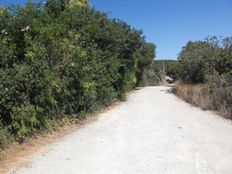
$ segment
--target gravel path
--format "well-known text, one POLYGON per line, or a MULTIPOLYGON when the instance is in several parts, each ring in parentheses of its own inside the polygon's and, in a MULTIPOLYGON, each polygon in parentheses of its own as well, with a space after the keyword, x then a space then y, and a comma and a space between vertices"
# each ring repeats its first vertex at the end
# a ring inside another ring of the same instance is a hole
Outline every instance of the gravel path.
POLYGON ((147 87, 130 94, 127 101, 122 103, 110 110, 102 114, 97 121, 86 125, 81 129, 67 136, 58 142, 45 147, 47 152, 40 154, 36 154, 29 159, 32 163, 27 167, 12 173, 21 174, 232 174, 232 121, 219 117, 211 112, 203 111, 195 107, 193 107, 168 92, 170 88, 164 87, 147 87))

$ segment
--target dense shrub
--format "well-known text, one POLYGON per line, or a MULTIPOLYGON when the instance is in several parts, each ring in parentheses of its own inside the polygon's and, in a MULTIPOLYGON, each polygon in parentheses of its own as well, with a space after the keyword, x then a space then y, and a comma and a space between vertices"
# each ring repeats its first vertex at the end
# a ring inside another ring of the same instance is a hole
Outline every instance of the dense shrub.
POLYGON ((211 37, 213 38, 208 38, 204 41, 189 42, 182 50, 179 55, 178 59, 180 64, 181 78, 183 81, 191 83, 204 83, 207 79, 205 78, 209 75, 212 75, 215 71, 221 75, 227 73, 229 73, 232 69, 232 38, 228 37, 222 40, 222 41, 216 38, 217 37, 211 37))
POLYGON ((126 91, 131 89, 142 81, 146 70, 150 65, 155 55, 155 45, 146 42, 140 30, 136 30, 124 22, 114 19, 109 19, 106 14, 97 11, 88 5, 87 0, 74 1, 48 0, 45 5, 38 4, 29 2, 25 7, 1 8, 0 13, 0 146, 6 143, 6 140, 9 135, 14 136, 17 140, 22 140, 36 131, 47 127, 50 120, 58 120, 66 115, 70 115, 74 114, 80 117, 89 112, 93 112, 100 107, 108 105, 114 100, 124 97, 126 91))
POLYGON ((190 95, 185 95, 184 90, 182 89, 184 85, 177 85, 175 90, 177 94, 179 93, 182 98, 189 98, 190 102, 205 108, 219 111, 222 115, 227 117, 232 118, 232 84, 230 80, 232 76, 232 37, 228 37, 222 40, 217 39, 215 36, 211 38, 207 38, 205 41, 189 42, 183 49, 179 55, 178 59, 180 64, 180 70, 181 78, 184 83, 195 84, 200 84, 203 86, 199 93, 194 90, 190 92, 192 88, 184 88, 189 90, 188 94, 192 93, 203 102, 197 102, 197 104, 191 99, 195 97, 193 97, 190 95))

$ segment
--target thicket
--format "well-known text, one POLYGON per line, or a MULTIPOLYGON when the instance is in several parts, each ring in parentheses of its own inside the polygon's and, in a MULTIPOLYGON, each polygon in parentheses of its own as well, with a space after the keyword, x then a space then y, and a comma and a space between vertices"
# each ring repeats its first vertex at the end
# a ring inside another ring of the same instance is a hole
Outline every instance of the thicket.
MULTIPOLYGON (((227 117, 232 118, 232 37, 228 37, 223 39, 219 39, 216 37, 209 37, 202 41, 190 42, 184 47, 179 55, 178 59, 180 64, 180 73, 182 81, 186 83, 195 85, 204 84, 201 88, 201 92, 193 93, 193 91, 189 90, 184 98, 188 98, 189 94, 189 98, 198 93, 198 100, 199 98, 206 98, 204 102, 208 109, 213 109, 219 111, 223 115, 227 117), (199 96, 200 95, 208 97, 203 97, 199 96)), ((184 89, 183 84, 182 87, 177 87, 178 90, 184 89)), ((184 94, 184 92, 179 92, 180 96, 184 94)), ((198 104, 201 106, 203 104, 198 104)))
POLYGON ((137 85, 143 80, 146 67, 149 67, 155 55, 155 47, 152 43, 147 43, 141 31, 133 28, 126 23, 116 19, 109 19, 106 14, 98 11, 93 8, 84 1, 49 0, 44 4, 34 3, 30 2, 24 7, 16 6, 8 8, 0 8, 0 147, 4 146, 11 139, 22 140, 37 131, 48 128, 51 120, 59 120, 65 117, 75 117, 79 118, 102 107, 108 105, 113 101, 124 97, 125 93, 137 85))

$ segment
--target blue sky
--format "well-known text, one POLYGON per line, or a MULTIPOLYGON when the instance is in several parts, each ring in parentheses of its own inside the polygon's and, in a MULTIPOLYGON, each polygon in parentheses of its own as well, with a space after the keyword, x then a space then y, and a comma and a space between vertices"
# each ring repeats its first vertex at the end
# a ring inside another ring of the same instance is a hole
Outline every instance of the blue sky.
MULTIPOLYGON (((156 59, 175 59, 183 46, 190 40, 200 40, 209 35, 224 36, 232 36, 232 24, 231 20, 232 16, 232 0, 142 0, 90 0, 91 4, 97 9, 108 13, 111 18, 118 18, 125 21, 137 29, 142 29, 146 37, 147 41, 155 43, 157 46, 157 54, 156 59)), ((24 0, 0 0, 0 5, 15 3, 24 3, 24 0)))

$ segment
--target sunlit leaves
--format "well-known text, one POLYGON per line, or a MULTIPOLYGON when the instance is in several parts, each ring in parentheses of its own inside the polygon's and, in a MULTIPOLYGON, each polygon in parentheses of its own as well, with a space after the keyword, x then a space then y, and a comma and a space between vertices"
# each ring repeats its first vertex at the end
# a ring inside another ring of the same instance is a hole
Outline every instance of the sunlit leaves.
POLYGON ((67 0, 68 7, 72 7, 70 8, 75 7, 82 7, 86 6, 86 5, 88 2, 88 0, 67 0))

